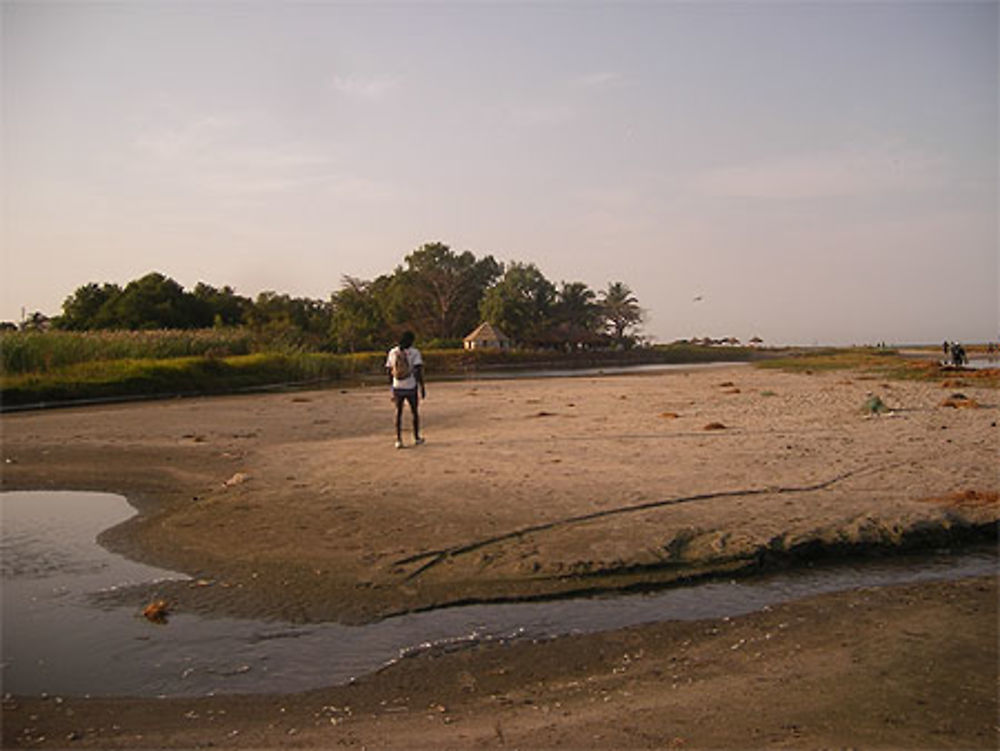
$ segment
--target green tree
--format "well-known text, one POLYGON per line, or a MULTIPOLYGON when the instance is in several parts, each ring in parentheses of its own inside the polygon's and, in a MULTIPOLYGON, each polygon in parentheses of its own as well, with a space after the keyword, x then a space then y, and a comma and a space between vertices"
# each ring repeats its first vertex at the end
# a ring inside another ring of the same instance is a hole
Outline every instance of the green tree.
POLYGON ((554 305, 552 336, 561 343, 573 346, 595 343, 600 340, 600 308, 596 301, 596 295, 584 282, 562 282, 554 305))
POLYGON ((485 291, 502 274, 502 267, 491 255, 478 260, 472 252, 455 253, 447 245, 437 242, 424 245, 404 258, 405 266, 397 269, 389 307, 393 309, 390 320, 401 316, 407 318, 409 325, 426 338, 453 339, 463 337, 479 323, 478 308, 485 291))
POLYGON ((630 288, 622 282, 612 282, 601 294, 599 302, 604 325, 607 332, 613 337, 616 342, 627 345, 634 343, 634 336, 630 336, 627 332, 636 327, 644 320, 644 314, 630 288))
POLYGON ((62 314, 56 321, 57 328, 72 330, 88 330, 114 327, 113 309, 114 303, 122 293, 121 287, 115 284, 104 284, 90 283, 80 287, 63 302, 62 314))
POLYGON ((332 295, 331 336, 337 350, 350 352, 372 350, 384 345, 389 335, 382 304, 377 295, 378 286, 385 287, 385 280, 380 285, 353 277, 344 275, 340 290, 332 295))
POLYGON ((237 295, 229 285, 219 289, 199 281, 192 292, 198 313, 199 325, 207 326, 212 325, 238 326, 244 323, 252 303, 250 299, 237 295))
POLYGON ((556 297, 556 289, 535 265, 514 262, 508 266, 500 280, 486 291, 480 306, 481 318, 498 326, 515 341, 530 344, 544 343, 547 339, 547 330, 550 324, 556 297))
POLYGON ((190 328, 197 325, 197 313, 193 298, 184 292, 183 288, 175 281, 157 272, 152 272, 129 283, 111 305, 111 310, 114 327, 130 329, 177 329, 190 328))
POLYGON ((294 349, 323 347, 328 342, 332 308, 329 303, 307 298, 297 298, 271 291, 265 291, 258 294, 247 314, 247 322, 266 345, 294 349))

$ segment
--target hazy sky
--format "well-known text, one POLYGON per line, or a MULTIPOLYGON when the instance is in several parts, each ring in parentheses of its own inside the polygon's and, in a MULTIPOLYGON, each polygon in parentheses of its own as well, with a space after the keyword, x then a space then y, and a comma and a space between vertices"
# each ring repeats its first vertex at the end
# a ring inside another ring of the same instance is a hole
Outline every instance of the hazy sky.
POLYGON ((199 280, 252 296, 265 289, 327 299, 344 274, 366 278, 389 272, 419 245, 435 241, 503 260, 534 261, 551 281, 584 281, 596 290, 617 279, 631 285, 649 316, 644 332, 662 342, 688 336, 759 336, 772 343, 933 342, 998 336, 998 2, 408 3, 260 2, 2 2, 3 283, 0 319, 19 320, 21 307, 57 315, 65 298, 87 281, 124 283, 156 269, 191 289, 199 280))

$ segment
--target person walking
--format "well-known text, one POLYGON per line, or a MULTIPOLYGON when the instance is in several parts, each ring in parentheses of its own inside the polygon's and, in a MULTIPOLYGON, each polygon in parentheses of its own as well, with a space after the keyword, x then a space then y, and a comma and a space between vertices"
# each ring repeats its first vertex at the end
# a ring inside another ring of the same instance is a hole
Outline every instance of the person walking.
POLYGON ((959 343, 956 342, 951 345, 952 360, 955 367, 962 367, 969 361, 963 346, 959 343))
POLYGON ((415 336, 412 331, 406 331, 402 336, 397 346, 388 351, 386 366, 391 384, 391 398, 395 405, 396 411, 395 419, 396 437, 395 448, 400 449, 404 448, 402 436, 402 416, 404 403, 409 403, 411 412, 414 440, 416 445, 424 444, 424 439, 420 434, 419 402, 420 398, 426 398, 426 391, 423 374, 423 363, 420 351, 414 346, 415 336))

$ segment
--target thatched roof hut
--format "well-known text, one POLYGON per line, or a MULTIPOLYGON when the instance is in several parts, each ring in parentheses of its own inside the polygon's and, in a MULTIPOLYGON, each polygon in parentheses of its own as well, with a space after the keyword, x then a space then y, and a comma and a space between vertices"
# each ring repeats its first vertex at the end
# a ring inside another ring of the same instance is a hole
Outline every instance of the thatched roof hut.
POLYGON ((484 322, 463 339, 464 349, 508 349, 511 345, 511 340, 498 328, 488 322, 484 322))

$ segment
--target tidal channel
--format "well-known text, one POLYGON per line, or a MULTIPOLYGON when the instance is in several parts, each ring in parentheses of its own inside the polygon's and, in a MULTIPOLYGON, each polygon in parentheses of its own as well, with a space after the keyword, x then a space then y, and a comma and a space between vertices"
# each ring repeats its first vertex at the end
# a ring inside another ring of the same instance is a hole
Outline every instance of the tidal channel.
POLYGON ((110 494, 48 491, 0 493, 2 573, 2 630, 0 634, 0 682, 3 692, 25 695, 82 696, 196 696, 236 693, 288 693, 345 683, 425 649, 451 649, 482 642, 521 639, 543 640, 569 634, 610 630, 655 621, 732 617, 802 597, 856 588, 997 574, 997 552, 990 548, 912 556, 898 556, 811 567, 731 581, 714 581, 652 593, 453 607, 403 615, 358 627, 327 623, 302 626, 277 622, 202 617, 178 612, 160 626, 140 616, 141 602, 131 607, 98 605, 101 592, 168 579, 187 579, 184 575, 139 564, 101 548, 96 535, 136 513, 123 497, 110 494))

